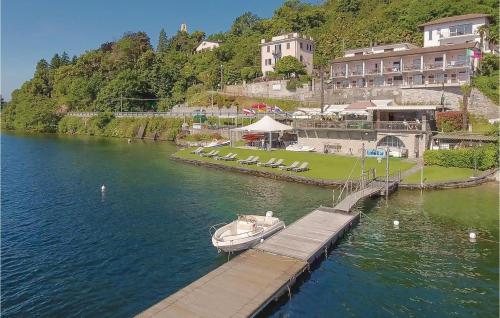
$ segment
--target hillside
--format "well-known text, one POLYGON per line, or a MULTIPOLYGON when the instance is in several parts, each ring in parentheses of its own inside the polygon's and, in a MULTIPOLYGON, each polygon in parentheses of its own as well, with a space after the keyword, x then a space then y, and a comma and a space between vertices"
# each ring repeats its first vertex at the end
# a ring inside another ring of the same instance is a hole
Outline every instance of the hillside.
MULTIPOLYGON (((272 18, 262 19, 249 12, 237 18, 226 33, 207 35, 200 30, 192 33, 180 32, 168 39, 162 31, 157 48, 153 48, 149 36, 143 32, 127 33, 117 42, 109 42, 71 59, 65 53, 55 55, 50 61, 40 60, 32 78, 12 94, 12 101, 8 103, 2 114, 3 125, 7 128, 40 131, 54 131, 61 114, 69 110, 131 111, 138 110, 165 110, 190 98, 197 101, 205 91, 217 88, 222 74, 224 84, 237 83, 260 76, 260 54, 258 45, 261 38, 270 38, 274 35, 288 32, 297 31, 313 36, 316 41, 315 64, 325 64, 331 59, 342 55, 343 50, 362 46, 403 41, 421 45, 421 35, 417 26, 423 22, 446 16, 478 12, 491 14, 498 22, 498 0, 398 0, 329 0, 320 5, 304 4, 297 0, 289 0, 276 9, 272 18), (215 39, 224 41, 223 45, 214 51, 201 54, 193 54, 195 48, 202 39, 215 39)), ((489 37, 498 43, 497 22, 490 27, 489 37)))

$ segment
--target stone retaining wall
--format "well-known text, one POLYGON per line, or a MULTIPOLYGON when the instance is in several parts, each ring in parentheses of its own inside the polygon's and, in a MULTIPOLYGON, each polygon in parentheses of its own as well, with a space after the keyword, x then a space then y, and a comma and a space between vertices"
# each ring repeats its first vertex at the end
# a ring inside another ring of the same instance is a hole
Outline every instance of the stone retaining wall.
MULTIPOLYGON (((229 166, 221 164, 191 159, 182 158, 172 155, 170 158, 175 161, 200 166, 241 173, 278 180, 293 182, 324 187, 344 186, 346 180, 322 180, 291 174, 284 174, 258 170, 242 167, 229 166)), ((476 186, 491 181, 495 181, 495 174, 499 169, 494 169, 487 172, 480 177, 469 180, 463 180, 435 183, 430 183, 424 184, 424 189, 429 189, 433 190, 438 189, 443 189, 460 188, 476 186)), ((420 184, 399 183, 399 188, 406 189, 422 189, 420 184)))

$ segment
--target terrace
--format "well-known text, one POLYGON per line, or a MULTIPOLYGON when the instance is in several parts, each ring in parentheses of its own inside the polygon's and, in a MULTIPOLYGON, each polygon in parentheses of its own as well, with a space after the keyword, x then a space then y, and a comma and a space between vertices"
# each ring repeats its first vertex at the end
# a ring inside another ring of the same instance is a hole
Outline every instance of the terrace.
POLYGON ((315 120, 301 120, 294 123, 296 129, 322 129, 345 130, 366 130, 389 131, 397 132, 406 131, 425 131, 430 129, 428 123, 424 125, 421 121, 376 121, 376 122, 364 120, 327 121, 315 120))

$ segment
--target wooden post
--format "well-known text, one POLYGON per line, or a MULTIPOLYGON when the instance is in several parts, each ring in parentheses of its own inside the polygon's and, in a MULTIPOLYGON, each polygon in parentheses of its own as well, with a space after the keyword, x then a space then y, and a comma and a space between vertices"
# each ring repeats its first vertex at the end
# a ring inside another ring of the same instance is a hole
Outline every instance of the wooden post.
POLYGON ((388 198, 389 190, 389 147, 387 147, 386 150, 386 199, 388 198))
POLYGON ((361 188, 364 189, 365 187, 365 145, 366 144, 362 143, 362 163, 361 180, 361 188))

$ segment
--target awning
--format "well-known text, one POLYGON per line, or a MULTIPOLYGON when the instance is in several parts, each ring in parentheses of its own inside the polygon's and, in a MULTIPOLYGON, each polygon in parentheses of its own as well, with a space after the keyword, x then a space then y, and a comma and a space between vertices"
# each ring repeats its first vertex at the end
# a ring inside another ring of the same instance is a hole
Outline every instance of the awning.
POLYGON ((290 126, 281 123, 266 115, 258 121, 254 123, 247 126, 235 128, 231 130, 236 131, 241 131, 262 132, 273 132, 280 131, 293 130, 294 128, 290 126))

